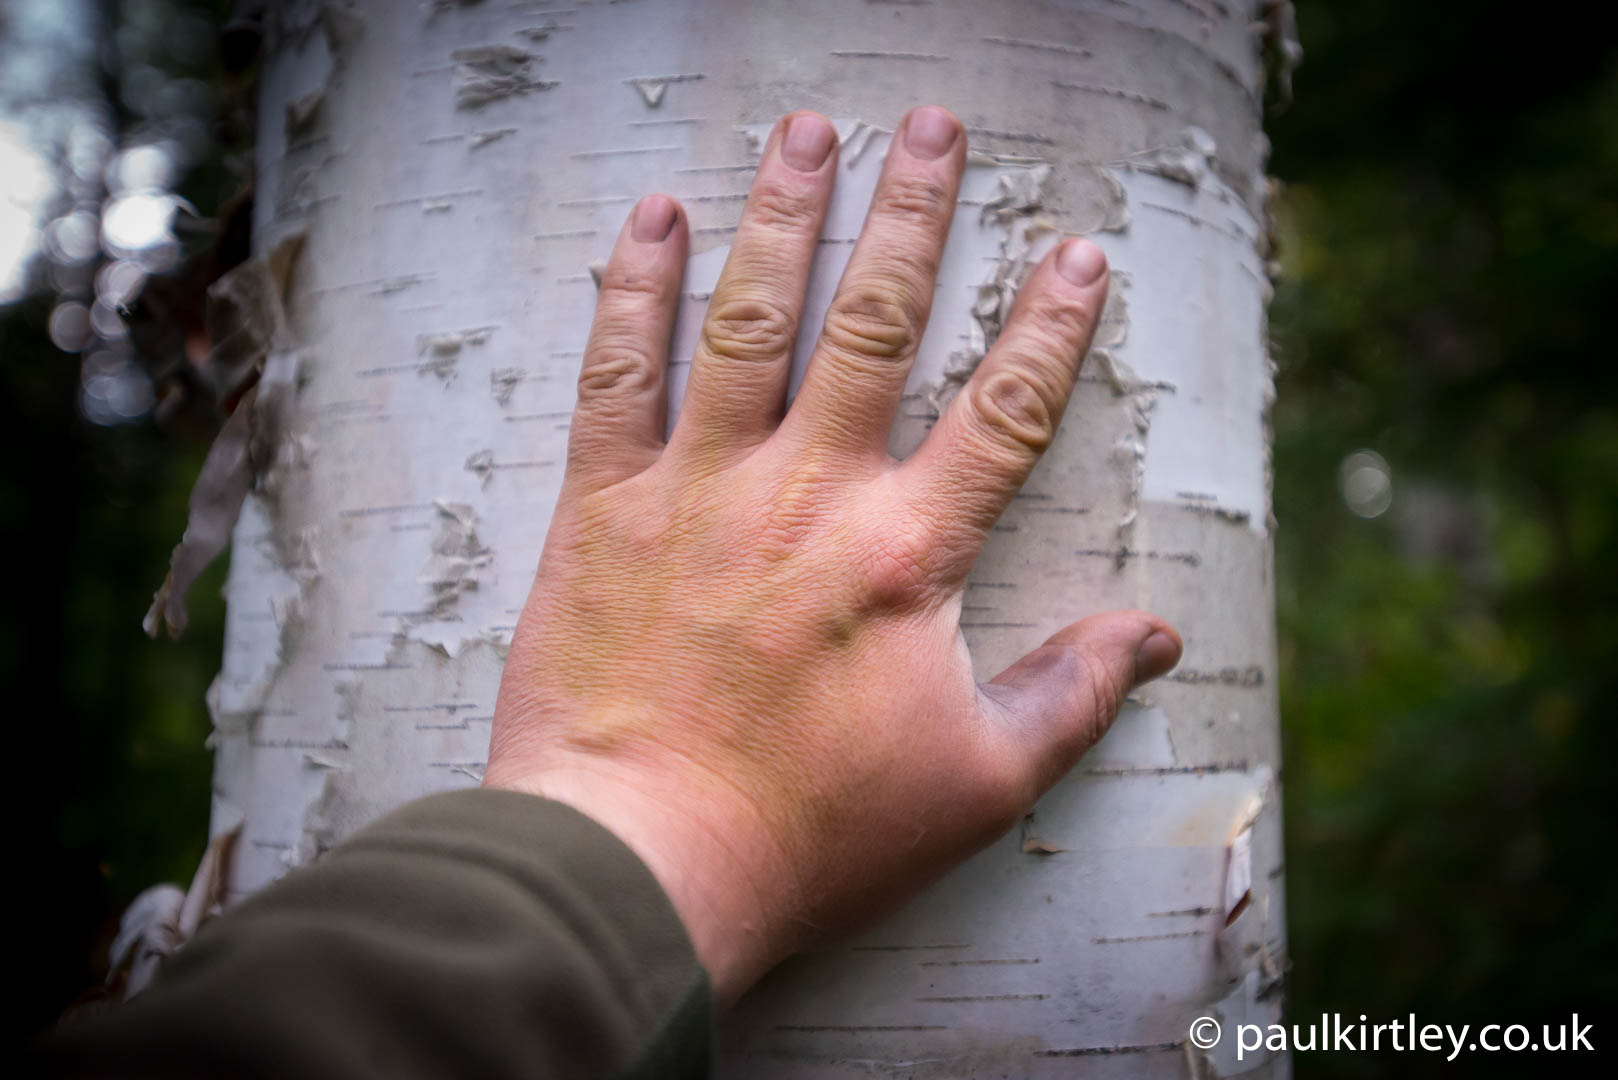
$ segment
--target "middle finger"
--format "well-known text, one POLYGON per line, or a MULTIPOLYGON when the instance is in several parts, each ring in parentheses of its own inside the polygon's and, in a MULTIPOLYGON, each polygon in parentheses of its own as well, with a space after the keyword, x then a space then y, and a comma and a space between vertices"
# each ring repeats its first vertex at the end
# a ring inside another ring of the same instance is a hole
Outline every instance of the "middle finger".
POLYGON ((863 229, 826 314, 824 326, 798 394, 782 426, 782 435, 810 450, 886 459, 885 449, 893 418, 930 312, 937 274, 964 170, 966 140, 958 119, 943 107, 927 106, 911 111, 892 142, 863 229))

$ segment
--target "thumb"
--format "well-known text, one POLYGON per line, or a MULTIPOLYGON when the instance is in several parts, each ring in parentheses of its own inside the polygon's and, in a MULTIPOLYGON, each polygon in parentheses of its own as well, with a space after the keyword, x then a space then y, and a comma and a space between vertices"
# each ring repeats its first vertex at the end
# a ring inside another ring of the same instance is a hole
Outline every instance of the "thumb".
POLYGON ((1179 634, 1162 619, 1141 611, 1118 611, 1091 616, 1065 628, 980 687, 981 694, 1012 728, 1039 792, 1043 792, 1061 778, 1110 727, 1126 696, 1138 685, 1168 673, 1179 662, 1183 649, 1179 634))

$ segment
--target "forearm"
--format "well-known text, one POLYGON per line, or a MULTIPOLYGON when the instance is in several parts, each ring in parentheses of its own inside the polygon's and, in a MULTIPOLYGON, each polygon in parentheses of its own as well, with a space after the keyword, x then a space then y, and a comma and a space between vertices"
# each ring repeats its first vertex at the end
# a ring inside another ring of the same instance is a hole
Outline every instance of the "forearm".
POLYGON ((322 859, 232 910, 176 955, 153 991, 112 1013, 57 1030, 40 1046, 46 1071, 59 1074, 409 1076, 701 1076, 708 1054, 708 984, 677 915, 648 869, 608 831, 567 806, 512 792, 468 791, 421 800, 383 819, 322 859))

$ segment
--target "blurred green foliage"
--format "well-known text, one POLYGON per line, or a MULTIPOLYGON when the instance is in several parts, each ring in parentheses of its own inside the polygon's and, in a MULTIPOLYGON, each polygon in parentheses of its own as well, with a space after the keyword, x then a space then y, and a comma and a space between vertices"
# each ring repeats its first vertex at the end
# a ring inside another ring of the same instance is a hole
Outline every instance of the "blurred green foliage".
POLYGON ((189 881, 206 840, 212 756, 204 744, 210 725, 203 697, 218 666, 223 629, 223 564, 212 569, 192 592, 192 627, 184 642, 148 641, 138 626, 185 519, 186 498, 207 443, 141 425, 106 430, 89 426, 77 413, 78 359, 56 352, 43 331, 48 305, 32 301, 0 315, 0 388, 13 415, 5 430, 7 468, 0 470, 0 516, 16 558, 0 641, 16 756, 12 787, 21 850, 13 869, 28 915, 16 944, 27 977, 24 1012, 12 1021, 29 1030, 47 1022, 81 991, 98 983, 118 915, 140 889, 161 881, 189 881))
MULTIPOLYGON (((1269 126, 1277 150, 1271 167, 1288 184, 1280 206, 1284 274, 1270 315, 1280 373, 1275 428, 1277 539, 1293 1015, 1302 1021, 1323 1011, 1474 1024, 1609 1019, 1618 993, 1618 877, 1612 858, 1618 591, 1618 390, 1609 325, 1618 290, 1618 57, 1611 35, 1548 19, 1514 3, 1410 4, 1381 1, 1298 4, 1305 51, 1293 108, 1269 126), (1390 462, 1395 500, 1384 516, 1364 521, 1346 510, 1336 486, 1339 460, 1364 446, 1390 462)), ((1298 1076, 1426 1075, 1446 1066, 1434 1057, 1313 1054, 1296 1059, 1298 1076)), ((1456 1063, 1469 1075, 1529 1066, 1509 1055, 1456 1063)))
MULTIPOLYGON (((1612 856, 1614 709, 1618 704, 1618 416, 1610 313, 1618 294, 1618 54, 1609 36, 1499 0, 1464 5, 1323 1, 1298 5, 1305 52, 1292 109, 1272 123, 1285 271, 1270 315, 1281 379, 1274 413, 1292 1012, 1302 1022, 1323 1011, 1460 1024, 1612 1017, 1618 880, 1612 856), (1391 463, 1394 504, 1376 520, 1352 516, 1338 494, 1338 463, 1365 447, 1391 463)), ((13 414, 0 500, 8 534, 22 539, 0 650, 21 739, 25 886, 34 901, 23 951, 30 987, 24 1026, 38 1026, 91 981, 121 907, 145 884, 188 878, 201 851, 210 775, 204 694, 222 647, 219 567, 192 592, 192 628, 183 643, 146 642, 137 625, 184 521, 184 501, 206 442, 194 432, 89 428, 74 411, 76 366, 43 338, 44 308, 24 305, 0 315, 0 373, 13 414)), ((1423 1075, 1445 1067, 1437 1056, 1313 1054, 1296 1058, 1300 1077, 1423 1075)), ((1522 1070, 1529 1059, 1496 1054, 1455 1063, 1468 1074, 1522 1070)), ((186 192, 207 212, 231 194, 214 178, 214 189, 186 192)))

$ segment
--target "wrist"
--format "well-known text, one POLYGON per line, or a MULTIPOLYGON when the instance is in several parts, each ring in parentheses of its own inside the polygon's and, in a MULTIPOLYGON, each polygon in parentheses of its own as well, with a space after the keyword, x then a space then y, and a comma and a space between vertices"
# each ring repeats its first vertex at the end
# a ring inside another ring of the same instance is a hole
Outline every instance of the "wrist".
POLYGON ((687 784, 684 798, 670 795, 672 787, 644 777, 621 776, 597 763, 555 767, 516 776, 491 767, 483 784, 487 787, 519 791, 565 803, 607 828, 639 857, 658 881, 679 916, 710 979, 716 1008, 726 1008, 783 955, 773 904, 763 882, 781 882, 781 874, 771 870, 773 855, 762 841, 719 823, 735 821, 741 816, 713 812, 732 797, 727 794, 700 800, 708 813, 698 812, 687 784))

